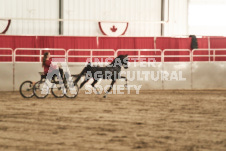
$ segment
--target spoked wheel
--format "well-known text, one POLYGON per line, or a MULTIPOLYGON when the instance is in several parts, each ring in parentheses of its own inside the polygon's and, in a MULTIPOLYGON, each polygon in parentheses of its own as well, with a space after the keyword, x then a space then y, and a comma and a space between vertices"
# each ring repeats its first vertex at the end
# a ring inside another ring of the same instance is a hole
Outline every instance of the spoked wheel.
POLYGON ((64 84, 54 84, 54 85, 51 90, 52 94, 57 98, 61 98, 64 97, 65 91, 64 85, 62 88, 62 85, 64 84))
POLYGON ((33 85, 32 81, 24 81, 20 86, 20 94, 25 98, 30 98, 34 96, 33 89, 33 85))
POLYGON ((78 85, 73 83, 74 82, 70 82, 68 85, 67 83, 65 96, 68 98, 74 98, 78 95, 79 89, 78 85))
POLYGON ((46 98, 46 97, 49 93, 49 88, 45 82, 43 81, 38 81, 40 82, 36 82, 33 89, 34 93, 34 95, 38 98, 43 99, 41 98, 46 98))

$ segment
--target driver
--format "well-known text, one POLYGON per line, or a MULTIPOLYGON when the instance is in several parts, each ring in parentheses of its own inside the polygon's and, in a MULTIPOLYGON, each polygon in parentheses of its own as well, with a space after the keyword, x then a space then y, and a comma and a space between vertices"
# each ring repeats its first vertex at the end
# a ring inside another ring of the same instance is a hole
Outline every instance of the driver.
POLYGON ((53 79, 55 75, 56 75, 60 82, 62 78, 64 81, 64 73, 61 65, 59 62, 57 65, 53 65, 51 62, 50 57, 50 52, 45 52, 43 58, 42 63, 42 67, 44 67, 44 74, 49 81, 52 78, 53 79))

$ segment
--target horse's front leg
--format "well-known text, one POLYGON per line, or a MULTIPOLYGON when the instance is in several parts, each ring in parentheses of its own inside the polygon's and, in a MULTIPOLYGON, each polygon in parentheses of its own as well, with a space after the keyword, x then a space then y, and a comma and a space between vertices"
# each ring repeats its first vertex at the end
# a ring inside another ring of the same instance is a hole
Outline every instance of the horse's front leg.
POLYGON ((74 81, 74 84, 77 84, 80 79, 84 74, 86 72, 86 68, 84 68, 81 73, 75 76, 76 77, 78 78, 74 81))
POLYGON ((125 79, 126 83, 124 86, 126 89, 128 85, 127 84, 127 78, 124 76, 120 76, 120 79, 125 79))
POLYGON ((110 87, 105 94, 104 97, 105 99, 107 96, 107 95, 111 90, 112 89, 115 82, 115 80, 113 78, 110 86, 110 87))
POLYGON ((79 74, 73 77, 77 78, 74 80, 74 84, 77 84, 81 77, 81 74, 79 74))
POLYGON ((80 88, 81 89, 82 88, 84 84, 88 82, 90 80, 87 78, 81 83, 80 88))

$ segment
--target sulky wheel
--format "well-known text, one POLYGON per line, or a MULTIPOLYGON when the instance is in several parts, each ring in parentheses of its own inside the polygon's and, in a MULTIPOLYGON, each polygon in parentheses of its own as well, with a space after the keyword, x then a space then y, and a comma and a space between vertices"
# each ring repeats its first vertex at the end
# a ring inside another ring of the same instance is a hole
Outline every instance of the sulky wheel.
POLYGON ((78 95, 79 89, 78 84, 77 86, 77 82, 76 84, 71 81, 71 82, 68 83, 66 87, 66 91, 65 96, 68 98, 74 98, 78 95))
POLYGON ((57 98, 61 98, 65 96, 63 95, 67 92, 64 91, 66 91, 63 85, 64 84, 54 84, 52 88, 51 89, 52 94, 57 98))
POLYGON ((45 82, 43 81, 40 81, 36 82, 33 88, 33 91, 35 96, 40 99, 46 98, 46 97, 49 93, 49 88, 45 82))
POLYGON ((30 98, 34 96, 33 87, 33 82, 31 81, 25 81, 20 85, 20 89, 18 90, 20 90, 20 94, 25 98, 30 98))

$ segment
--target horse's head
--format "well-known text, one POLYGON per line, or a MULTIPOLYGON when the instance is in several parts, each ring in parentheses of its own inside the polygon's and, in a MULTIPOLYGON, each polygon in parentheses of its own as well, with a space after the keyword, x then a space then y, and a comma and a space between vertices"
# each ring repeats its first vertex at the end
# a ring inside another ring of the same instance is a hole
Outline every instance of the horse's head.
POLYGON ((126 69, 128 69, 128 55, 119 55, 118 57, 121 61, 122 66, 126 69))

